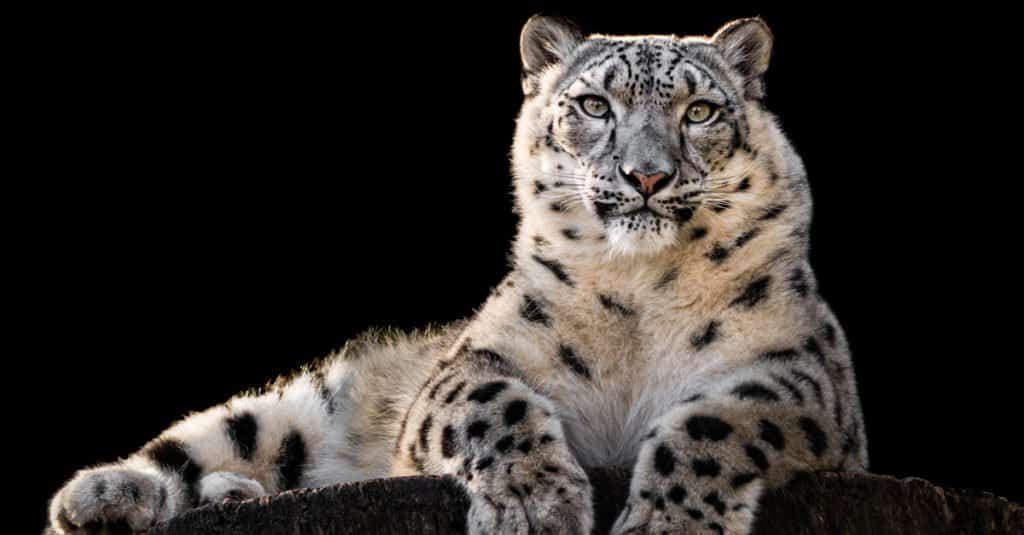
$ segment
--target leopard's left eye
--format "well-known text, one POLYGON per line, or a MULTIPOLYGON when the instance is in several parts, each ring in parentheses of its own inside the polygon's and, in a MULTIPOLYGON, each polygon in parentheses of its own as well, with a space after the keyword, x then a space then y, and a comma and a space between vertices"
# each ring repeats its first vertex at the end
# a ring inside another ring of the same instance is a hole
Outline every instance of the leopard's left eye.
POLYGON ((690 105, 687 109, 685 114, 687 122, 694 124, 698 124, 707 122, 715 116, 716 116, 717 108, 714 104, 704 101, 699 101, 690 105))
POLYGON ((592 117, 597 118, 603 118, 607 116, 610 110, 608 102, 603 98, 595 96, 585 96, 580 99, 581 106, 585 112, 592 117))

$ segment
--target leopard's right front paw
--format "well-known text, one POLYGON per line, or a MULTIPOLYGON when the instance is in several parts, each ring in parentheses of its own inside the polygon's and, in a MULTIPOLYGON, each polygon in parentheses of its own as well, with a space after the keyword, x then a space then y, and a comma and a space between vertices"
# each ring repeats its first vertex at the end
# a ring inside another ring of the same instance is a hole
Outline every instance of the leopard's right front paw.
POLYGON ((480 475, 486 480, 485 484, 474 486, 471 496, 471 505, 467 519, 468 532, 472 535, 484 534, 499 535, 589 535, 593 526, 591 489, 587 476, 574 461, 564 463, 550 462, 540 466, 528 467, 527 463, 496 463, 481 472, 491 469, 495 472, 490 479, 486 473, 480 475))
POLYGON ((81 471, 57 493, 51 501, 49 513, 51 531, 62 535, 81 534, 145 532, 158 521, 168 519, 173 513, 166 486, 158 477, 119 466, 108 466, 81 471))

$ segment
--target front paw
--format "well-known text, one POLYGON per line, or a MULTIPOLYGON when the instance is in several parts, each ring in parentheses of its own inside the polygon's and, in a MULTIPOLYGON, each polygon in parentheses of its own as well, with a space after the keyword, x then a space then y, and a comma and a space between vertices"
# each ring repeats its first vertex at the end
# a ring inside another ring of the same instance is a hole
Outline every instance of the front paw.
POLYGON ((55 495, 50 504, 50 532, 63 535, 80 534, 135 532, 144 532, 159 520, 169 518, 172 514, 167 488, 159 478, 145 473, 117 466, 107 466, 80 472, 55 495))
POLYGON ((476 470, 477 476, 470 486, 471 505, 467 520, 469 534, 518 535, 589 535, 593 526, 591 488, 586 475, 573 458, 566 455, 562 460, 549 459, 538 462, 534 459, 490 461, 485 458, 482 469, 476 470))
MULTIPOLYGON (((705 496, 706 500, 698 500, 687 503, 683 486, 673 484, 666 493, 663 488, 657 491, 641 491, 635 495, 631 495, 611 531, 612 535, 669 534, 687 535, 692 534, 749 535, 753 520, 753 510, 745 504, 734 504, 730 507, 727 501, 716 491, 710 491, 705 496)), ((760 483, 752 483, 755 487, 750 490, 759 490, 760 483)))
POLYGON ((692 534, 749 535, 756 506, 764 484, 754 473, 746 473, 727 477, 725 460, 718 461, 712 457, 685 458, 670 433, 645 444, 642 448, 635 468, 626 506, 610 532, 614 535, 660 534, 665 533, 687 535, 692 534))
POLYGON ((641 535, 669 533, 679 535, 684 535, 710 533, 723 533, 719 525, 710 522, 707 526, 700 524, 704 514, 693 509, 689 514, 669 506, 663 501, 658 502, 657 507, 652 499, 648 499, 646 492, 644 496, 630 496, 625 508, 618 518, 611 531, 611 535, 641 535))

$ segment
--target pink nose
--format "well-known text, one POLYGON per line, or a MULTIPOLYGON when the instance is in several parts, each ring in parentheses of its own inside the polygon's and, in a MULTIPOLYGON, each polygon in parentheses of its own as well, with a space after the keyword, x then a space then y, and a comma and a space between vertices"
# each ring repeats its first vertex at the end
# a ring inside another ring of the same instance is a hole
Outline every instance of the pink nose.
POLYGON ((658 172, 650 175, 646 175, 637 171, 633 171, 630 175, 636 179, 639 184, 633 183, 635 188, 637 185, 641 186, 638 189, 642 195, 649 196, 662 188, 658 187, 658 183, 662 181, 670 175, 664 172, 658 172))

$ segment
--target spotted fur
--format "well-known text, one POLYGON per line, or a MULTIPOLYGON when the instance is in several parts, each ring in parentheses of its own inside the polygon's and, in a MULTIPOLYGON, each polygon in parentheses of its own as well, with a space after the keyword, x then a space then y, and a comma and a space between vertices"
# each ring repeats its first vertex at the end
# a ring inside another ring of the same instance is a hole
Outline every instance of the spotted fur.
POLYGON ((447 474, 457 479, 472 497, 467 526, 470 533, 590 533, 592 493, 582 466, 633 465, 630 497, 614 533, 749 533, 761 494, 802 470, 866 469, 866 441, 848 348, 842 330, 820 293, 806 253, 811 204, 804 166, 762 101, 772 37, 760 19, 733 21, 711 37, 581 35, 570 23, 537 16, 522 29, 523 99, 513 146, 514 183, 521 224, 513 248, 514 269, 470 320, 415 334, 372 332, 298 374, 183 419, 128 459, 78 472, 51 501, 51 531, 76 534, 118 524, 136 532, 204 503, 390 475, 447 474), (708 102, 715 112, 707 121, 687 120, 689 107, 708 102))

